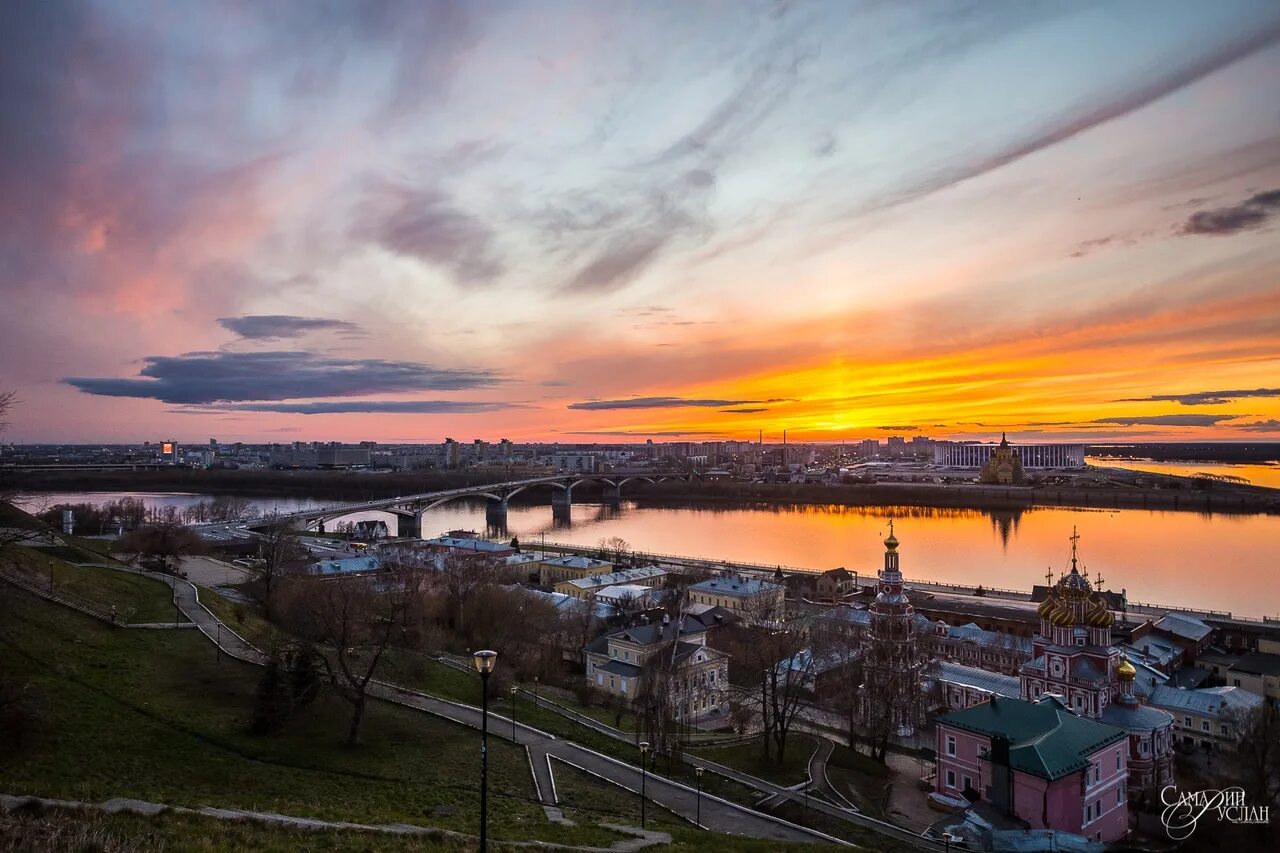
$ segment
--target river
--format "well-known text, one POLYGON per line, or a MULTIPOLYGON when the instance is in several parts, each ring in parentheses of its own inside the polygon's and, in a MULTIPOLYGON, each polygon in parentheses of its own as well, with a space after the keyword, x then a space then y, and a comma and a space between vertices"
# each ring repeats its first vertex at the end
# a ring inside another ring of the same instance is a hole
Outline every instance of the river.
POLYGON ((1117 468, 1178 476, 1194 476, 1198 474, 1236 478, 1253 485, 1280 489, 1280 463, 1234 463, 1207 461, 1201 462, 1180 461, 1176 462, 1159 462, 1148 459, 1138 459, 1099 457, 1086 457, 1087 464, 1094 466, 1117 468))
MULTIPOLYGON (((1072 527, 1079 527, 1081 557, 1093 576, 1102 575, 1109 589, 1126 589, 1131 601, 1217 609, 1251 617, 1280 614, 1280 516, 1178 512, 1037 508, 1018 511, 991 511, 910 507, 791 506, 783 507, 645 507, 625 500, 619 510, 596 504, 575 504, 569 525, 553 519, 550 505, 510 506, 507 530, 531 548, 540 540, 589 546, 615 536, 644 551, 818 569, 842 566, 866 575, 879 567, 887 517, 895 516, 904 573, 908 577, 1025 590, 1068 565, 1072 527)), ((424 534, 429 536, 455 529, 484 530, 485 515, 483 502, 454 501, 432 510, 424 519, 424 534)), ((196 494, 83 492, 33 495, 26 503, 98 503, 127 495, 151 504, 185 506, 208 497, 196 494)), ((324 505, 322 500, 283 498, 250 500, 257 509, 286 511, 324 505)), ((366 513, 364 517, 391 518, 383 513, 366 513)))

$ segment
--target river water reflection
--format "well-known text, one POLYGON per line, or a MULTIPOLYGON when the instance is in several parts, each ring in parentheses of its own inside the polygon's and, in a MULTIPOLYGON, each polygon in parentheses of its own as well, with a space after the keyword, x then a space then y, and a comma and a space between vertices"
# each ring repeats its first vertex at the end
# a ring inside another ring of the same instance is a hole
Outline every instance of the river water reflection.
MULTIPOLYGON (((784 507, 644 507, 625 501, 620 509, 590 504, 574 505, 569 525, 554 519, 549 505, 510 507, 507 535, 518 536, 526 547, 534 547, 540 539, 588 546, 615 535, 645 551, 819 569, 841 566, 868 575, 879 566, 887 517, 895 516, 904 573, 911 578, 1020 589, 1044 582, 1046 570, 1060 571, 1068 561, 1072 526, 1080 528, 1082 559, 1094 577, 1101 572, 1109 589, 1126 589, 1131 600, 1224 610, 1247 616, 1280 615, 1280 516, 1117 510, 1039 508, 1017 512, 896 507, 850 507, 835 505, 784 507)), ((484 503, 457 501, 433 509, 422 521, 427 536, 453 529, 485 530, 484 503)), ((152 504, 184 506, 208 496, 187 494, 129 493, 152 504)), ((40 494, 40 502, 104 502, 124 493, 40 494)), ((257 508, 288 510, 325 504, 311 499, 254 499, 257 508)), ((371 517, 392 518, 382 513, 367 513, 371 517)))

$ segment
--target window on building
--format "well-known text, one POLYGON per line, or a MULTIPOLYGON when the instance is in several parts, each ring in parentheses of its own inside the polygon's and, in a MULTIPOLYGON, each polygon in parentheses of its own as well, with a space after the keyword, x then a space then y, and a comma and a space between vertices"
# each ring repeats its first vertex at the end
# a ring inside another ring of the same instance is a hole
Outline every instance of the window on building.
POLYGON ((963 778, 963 786, 962 790, 966 791, 972 789, 972 778, 966 774, 963 778))
POLYGON ((946 770, 946 787, 954 789, 956 786, 956 775, 954 770, 946 770))
POLYGON ((1225 724, 1220 725, 1221 735, 1225 737, 1229 735, 1229 727, 1225 724))
POLYGON ((952 735, 946 735, 946 754, 949 756, 956 756, 956 738, 952 735))
POLYGON ((1122 754, 1120 750, 1117 750, 1115 754, 1116 764, 1116 769, 1119 770, 1122 768, 1122 754))
POLYGON ((1116 791, 1116 801, 1117 805, 1123 804, 1124 800, 1124 786, 1119 786, 1116 791))
POLYGON ((1240 687, 1241 683, 1240 679, 1236 678, 1237 679, 1233 679, 1233 685, 1236 687, 1240 687))
POLYGON ((1202 731, 1206 732, 1210 732, 1210 724, 1208 720, 1202 720, 1202 731))
POLYGON ((1190 716, 1184 716, 1183 726, 1190 728, 1192 723, 1190 716))
POLYGON ((1089 802, 1086 807, 1084 823, 1087 824, 1093 821, 1093 804, 1089 802))

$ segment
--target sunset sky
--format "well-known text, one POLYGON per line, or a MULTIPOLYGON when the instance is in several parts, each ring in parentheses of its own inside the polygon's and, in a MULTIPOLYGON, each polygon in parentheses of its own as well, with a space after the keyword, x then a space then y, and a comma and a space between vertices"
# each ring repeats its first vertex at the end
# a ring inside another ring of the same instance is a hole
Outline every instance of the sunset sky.
POLYGON ((625 441, 772 437, 826 441, 889 436, 1097 440, 1280 440, 1280 3, 1257 2, 694 3, 61 2, 0 3, 0 387, 21 397, 5 441, 288 440, 300 439, 625 441))

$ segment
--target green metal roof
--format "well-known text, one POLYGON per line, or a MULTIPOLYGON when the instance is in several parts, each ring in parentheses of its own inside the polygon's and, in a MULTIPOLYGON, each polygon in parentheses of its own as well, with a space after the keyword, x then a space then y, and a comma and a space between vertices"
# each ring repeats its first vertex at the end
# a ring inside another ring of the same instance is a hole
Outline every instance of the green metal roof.
POLYGON ((995 696, 991 701, 939 717, 940 723, 992 737, 1006 737, 1010 743, 1010 767, 1050 781, 1089 767, 1088 756, 1108 745, 1125 740, 1127 736, 1123 730, 1076 715, 1054 697, 1046 697, 1034 702, 995 696))

